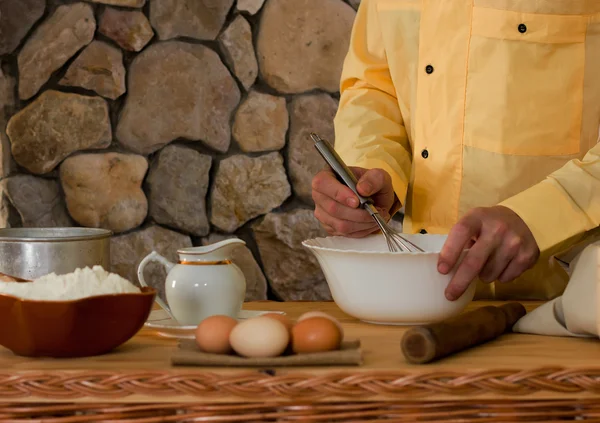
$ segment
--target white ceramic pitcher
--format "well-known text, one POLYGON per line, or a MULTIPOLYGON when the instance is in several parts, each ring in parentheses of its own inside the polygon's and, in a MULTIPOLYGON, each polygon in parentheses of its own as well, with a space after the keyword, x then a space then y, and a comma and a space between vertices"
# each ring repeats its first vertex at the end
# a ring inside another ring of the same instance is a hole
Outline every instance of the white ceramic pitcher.
POLYGON ((206 246, 178 249, 179 261, 176 265, 154 251, 145 257, 138 266, 138 278, 142 286, 148 286, 143 275, 144 269, 147 264, 154 261, 161 263, 168 272, 165 283, 165 290, 168 306, 160 298, 156 298, 157 302, 181 325, 196 325, 207 317, 214 315, 227 315, 236 319, 244 302, 246 287, 246 282, 243 272, 231 260, 231 251, 246 243, 241 239, 229 239, 206 246))

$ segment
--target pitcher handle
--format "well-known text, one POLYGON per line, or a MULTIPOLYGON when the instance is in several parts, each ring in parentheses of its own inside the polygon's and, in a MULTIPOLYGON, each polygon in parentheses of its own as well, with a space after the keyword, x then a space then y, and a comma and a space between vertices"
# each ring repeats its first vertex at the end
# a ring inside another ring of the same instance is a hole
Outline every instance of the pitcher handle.
MULTIPOLYGON (((172 263, 164 257, 155 251, 153 251, 145 257, 140 263, 137 270, 137 275, 141 286, 145 287, 149 287, 145 280, 143 273, 146 266, 151 262, 158 262, 163 265, 167 273, 174 267, 174 263, 172 263)), ((168 313, 171 318, 175 320, 168 305, 157 295, 155 298, 156 302, 168 313)))

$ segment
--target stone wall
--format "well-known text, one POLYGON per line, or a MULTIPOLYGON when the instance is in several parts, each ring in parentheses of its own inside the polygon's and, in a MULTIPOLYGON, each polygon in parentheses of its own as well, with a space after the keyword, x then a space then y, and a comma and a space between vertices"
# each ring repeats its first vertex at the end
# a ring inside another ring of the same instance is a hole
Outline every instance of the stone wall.
MULTIPOLYGON (((234 260, 242 267, 248 280, 248 299, 317 300, 331 298, 316 260, 299 245, 304 239, 324 234, 313 216, 310 189, 311 178, 324 164, 307 137, 311 130, 334 142, 332 122, 337 106, 339 79, 358 0, 325 0, 33 0, 0 0, 0 172, 1 180, 0 218, 2 226, 79 226, 109 228, 115 233, 111 246, 113 270, 136 282, 135 269, 142 257, 153 249, 173 260, 178 247, 208 244, 234 235, 245 240, 249 248, 239 249, 234 260)), ((166 274, 158 267, 150 267, 148 278, 158 285, 166 274)))

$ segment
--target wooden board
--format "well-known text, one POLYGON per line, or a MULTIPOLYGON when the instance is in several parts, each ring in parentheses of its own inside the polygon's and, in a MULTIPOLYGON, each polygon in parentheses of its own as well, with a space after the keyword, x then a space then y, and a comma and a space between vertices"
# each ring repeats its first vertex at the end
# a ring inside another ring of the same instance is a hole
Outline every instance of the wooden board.
MULTIPOLYGON (((400 340, 406 328, 399 326, 383 326, 364 324, 344 314, 332 303, 302 302, 257 302, 245 304, 245 309, 285 311, 292 319, 309 310, 322 310, 334 315, 343 323, 347 338, 359 338, 364 352, 364 365, 356 368, 341 367, 278 369, 268 369, 172 367, 168 360, 177 341, 160 337, 144 328, 137 336, 114 352, 103 356, 71 360, 32 359, 14 356, 10 351, 0 349, 0 400, 34 401, 62 399, 72 401, 99 399, 106 401, 225 401, 330 400, 367 399, 372 400, 486 398, 520 398, 524 399, 589 397, 600 395, 600 341, 591 339, 561 338, 516 334, 506 335, 490 343, 452 356, 435 363, 419 366, 406 363, 400 349, 400 340)), ((524 303, 530 311, 538 303, 524 303)), ((498 303, 474 303, 472 307, 498 303)))

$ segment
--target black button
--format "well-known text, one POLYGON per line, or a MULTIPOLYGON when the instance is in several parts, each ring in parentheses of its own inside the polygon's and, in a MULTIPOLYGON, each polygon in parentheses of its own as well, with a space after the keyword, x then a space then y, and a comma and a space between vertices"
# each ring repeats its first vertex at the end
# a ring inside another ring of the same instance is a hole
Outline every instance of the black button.
POLYGON ((527 26, 524 24, 520 24, 518 27, 518 31, 521 33, 525 33, 527 30, 527 26))
POLYGON ((421 154, 421 156, 425 159, 427 159, 429 156, 428 150, 426 149, 424 149, 421 154))
POLYGON ((427 231, 424 229, 422 229, 418 232, 421 234, 427 234, 427 231))
POLYGON ((431 65, 427 65, 425 69, 426 73, 428 74, 432 74, 434 70, 433 66, 431 65))

